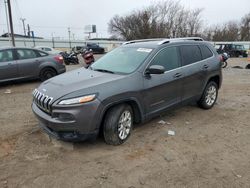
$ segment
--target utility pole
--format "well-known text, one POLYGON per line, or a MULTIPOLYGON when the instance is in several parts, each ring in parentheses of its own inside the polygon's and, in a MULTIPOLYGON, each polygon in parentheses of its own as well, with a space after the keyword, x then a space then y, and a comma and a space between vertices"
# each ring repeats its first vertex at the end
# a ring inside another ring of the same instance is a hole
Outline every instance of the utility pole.
POLYGON ((28 32, 28 36, 30 39, 30 28, 29 24, 27 24, 28 32))
POLYGON ((7 25, 8 37, 10 43, 11 43, 10 38, 9 24, 8 15, 7 5, 7 1, 5 0, 4 1, 5 6, 6 20, 7 25))
POLYGON ((51 33, 52 39, 52 44, 53 48, 55 48, 55 44, 53 32, 51 33))
MULTIPOLYGON (((22 22, 23 23, 24 35, 26 37, 26 34, 25 23, 24 23, 26 19, 24 18, 20 18, 20 19, 22 22)), ((23 40, 24 42, 25 47, 26 45, 26 41, 25 43, 26 38, 25 37, 23 40)))
POLYGON ((10 0, 7 0, 8 6, 9 19, 10 25, 11 34, 12 42, 13 47, 15 47, 15 40, 14 35, 13 24, 12 20, 11 5, 10 0))
POLYGON ((70 32, 71 34, 70 28, 71 27, 68 27, 69 39, 69 45, 71 50, 71 35, 70 32))
POLYGON ((24 36, 26 36, 25 20, 27 19, 23 18, 20 18, 21 22, 22 21, 24 33, 24 36))

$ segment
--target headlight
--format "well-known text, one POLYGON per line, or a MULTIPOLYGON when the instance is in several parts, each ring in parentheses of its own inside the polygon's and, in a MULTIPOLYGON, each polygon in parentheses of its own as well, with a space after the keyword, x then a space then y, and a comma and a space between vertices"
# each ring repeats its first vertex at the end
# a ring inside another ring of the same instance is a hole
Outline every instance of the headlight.
POLYGON ((60 105, 64 105, 79 104, 89 102, 95 99, 96 95, 94 94, 91 95, 83 96, 75 98, 68 99, 60 101, 58 104, 60 105))

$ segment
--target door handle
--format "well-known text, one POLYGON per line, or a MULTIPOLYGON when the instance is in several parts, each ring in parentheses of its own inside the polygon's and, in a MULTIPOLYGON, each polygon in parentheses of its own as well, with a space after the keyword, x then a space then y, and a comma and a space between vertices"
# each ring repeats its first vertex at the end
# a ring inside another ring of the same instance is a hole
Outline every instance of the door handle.
POLYGON ((210 67, 206 64, 204 65, 203 66, 203 70, 205 70, 209 68, 210 67))
POLYGON ((176 73, 174 76, 174 78, 178 78, 182 76, 182 74, 180 73, 176 73))

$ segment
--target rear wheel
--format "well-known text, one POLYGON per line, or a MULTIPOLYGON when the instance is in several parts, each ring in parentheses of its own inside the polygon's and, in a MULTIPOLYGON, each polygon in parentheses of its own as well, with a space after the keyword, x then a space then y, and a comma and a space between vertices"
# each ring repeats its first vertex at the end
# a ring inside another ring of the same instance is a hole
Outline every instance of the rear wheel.
POLYGON ((119 145, 123 143, 127 140, 131 133, 133 125, 133 112, 130 106, 126 104, 121 104, 123 105, 119 105, 112 108, 108 111, 104 120, 103 131, 104 138, 106 143, 112 145, 119 145))
POLYGON ((45 68, 41 71, 40 76, 41 81, 44 81, 53 77, 57 75, 57 73, 54 69, 50 68, 45 68))
POLYGON ((217 99, 218 93, 218 86, 214 81, 210 81, 207 85, 206 88, 205 88, 202 96, 198 103, 201 108, 205 109, 209 109, 213 107, 217 99))

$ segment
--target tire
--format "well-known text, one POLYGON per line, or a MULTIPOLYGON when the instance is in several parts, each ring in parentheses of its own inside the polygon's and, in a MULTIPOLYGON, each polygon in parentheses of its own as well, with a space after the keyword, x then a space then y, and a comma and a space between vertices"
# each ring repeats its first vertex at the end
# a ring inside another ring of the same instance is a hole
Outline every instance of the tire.
POLYGON ((40 76, 41 81, 44 81, 53 77, 57 75, 57 73, 54 69, 50 68, 45 68, 41 71, 40 76))
POLYGON ((222 62, 222 68, 226 68, 228 64, 226 61, 224 62, 222 62))
POLYGON ((198 104, 201 108, 206 109, 211 109, 214 105, 216 102, 218 94, 218 86, 214 81, 210 81, 207 85, 204 90, 201 98, 198 102, 198 104))
POLYGON ((119 145, 125 142, 129 137, 131 133, 133 126, 133 113, 132 109, 129 105, 123 104, 110 108, 112 109, 109 109, 105 117, 103 127, 103 133, 104 139, 107 144, 114 145, 119 145))

